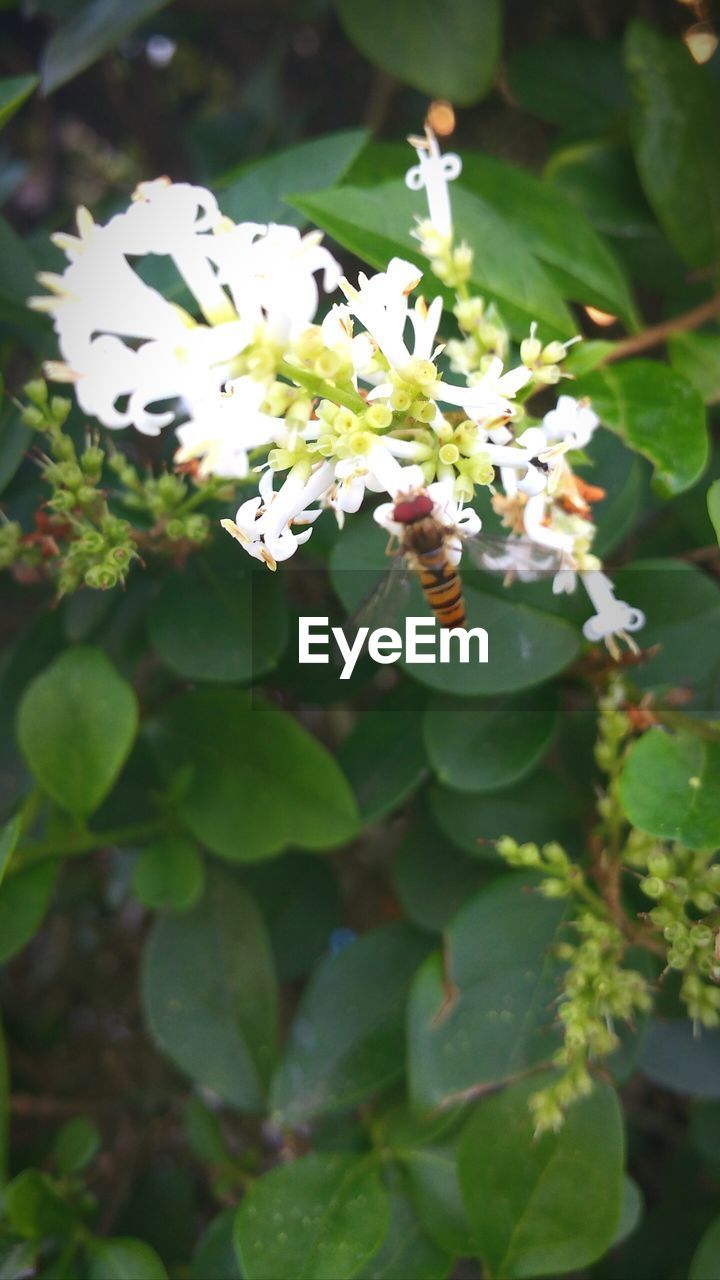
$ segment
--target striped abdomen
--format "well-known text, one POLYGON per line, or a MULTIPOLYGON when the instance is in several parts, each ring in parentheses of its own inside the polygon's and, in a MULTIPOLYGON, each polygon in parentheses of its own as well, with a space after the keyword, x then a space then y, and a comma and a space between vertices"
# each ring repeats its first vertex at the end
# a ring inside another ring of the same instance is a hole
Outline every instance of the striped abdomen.
POLYGON ((422 587, 429 605, 442 627, 451 628, 464 628, 466 624, 466 615, 461 582, 459 575, 448 559, 445 546, 441 544, 432 550, 414 553, 422 587))

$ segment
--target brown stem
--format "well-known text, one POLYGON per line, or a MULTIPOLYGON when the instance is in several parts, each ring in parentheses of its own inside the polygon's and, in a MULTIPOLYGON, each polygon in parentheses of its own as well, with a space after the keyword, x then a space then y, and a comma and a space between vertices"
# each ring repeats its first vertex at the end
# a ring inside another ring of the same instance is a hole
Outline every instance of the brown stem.
POLYGON ((720 314, 720 293, 687 312, 652 326, 617 343, 605 357, 601 364, 607 364, 661 345, 673 334, 693 330, 720 314))

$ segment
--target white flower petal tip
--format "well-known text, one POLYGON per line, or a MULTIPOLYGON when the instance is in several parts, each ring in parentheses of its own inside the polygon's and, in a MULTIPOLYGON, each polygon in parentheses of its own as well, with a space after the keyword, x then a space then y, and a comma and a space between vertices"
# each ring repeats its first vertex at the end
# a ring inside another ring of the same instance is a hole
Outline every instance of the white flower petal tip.
POLYGON ((227 532, 244 547, 249 546, 251 540, 237 525, 234 521, 228 518, 224 518, 220 522, 221 527, 227 532))

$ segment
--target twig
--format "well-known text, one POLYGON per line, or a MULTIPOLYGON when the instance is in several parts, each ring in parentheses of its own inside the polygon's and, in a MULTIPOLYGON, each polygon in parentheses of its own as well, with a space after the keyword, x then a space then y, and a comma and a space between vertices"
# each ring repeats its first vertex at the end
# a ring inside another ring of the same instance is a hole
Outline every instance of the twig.
POLYGON ((693 330, 720 314, 720 294, 718 294, 687 312, 652 326, 617 343, 604 358, 601 364, 607 364, 655 347, 664 343, 672 334, 693 330))

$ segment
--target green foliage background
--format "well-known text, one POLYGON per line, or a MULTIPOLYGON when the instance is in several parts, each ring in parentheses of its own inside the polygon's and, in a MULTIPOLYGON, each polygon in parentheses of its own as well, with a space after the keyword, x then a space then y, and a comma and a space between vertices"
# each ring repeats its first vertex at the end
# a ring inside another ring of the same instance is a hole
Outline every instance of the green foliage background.
MULTIPOLYGON (((506 870, 493 846, 498 837, 560 842, 586 867, 596 831, 595 693, 607 674, 586 651, 573 603, 539 588, 468 582, 469 612, 503 640, 488 668, 421 668, 402 673, 389 691, 363 663, 340 697, 334 672, 296 665, 295 620, 308 598, 338 619, 355 603, 358 573, 382 567, 383 540, 367 515, 351 518, 342 538, 323 515, 307 556, 274 578, 217 538, 183 556, 153 545, 122 588, 57 596, 44 573, 0 575, 0 976, 7 1044, 0 1054, 0 1276, 204 1280, 408 1280, 555 1275, 709 1280, 720 1273, 720 1029, 695 1034, 678 999, 677 974, 641 956, 658 998, 653 1015, 637 1020, 559 1132, 533 1140, 528 1098, 549 1078, 567 903, 533 894, 538 878, 506 870)), ((401 180, 431 97, 453 102, 464 169, 452 197, 457 229, 475 249, 473 288, 497 305, 515 340, 537 319, 543 339, 588 336, 568 363, 605 424, 587 477, 608 490, 597 541, 628 597, 647 613, 648 662, 628 675, 634 700, 661 710, 619 763, 614 796, 635 830, 707 855, 720 846, 719 462, 712 443, 720 394, 720 248, 719 55, 698 67, 680 39, 694 20, 713 16, 670 0, 595 5, 573 0, 334 0, 255 4, 237 0, 4 0, 0 62, 0 350, 7 392, 0 408, 0 510, 27 529, 47 496, 16 397, 54 348, 49 324, 24 306, 37 270, 58 267, 48 233, 68 224, 79 202, 105 217, 123 206, 136 182, 163 173, 209 185, 232 218, 314 224, 324 230, 351 273, 397 254, 422 261, 409 234, 418 202, 401 180), (617 317, 607 330, 589 320, 586 305, 617 317)), ((132 437, 120 444, 137 470, 161 476, 173 444, 132 437)), ((633 917, 650 909, 635 876, 625 893, 633 917)), ((67 430, 81 442, 84 422, 74 409, 67 430)))

